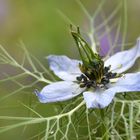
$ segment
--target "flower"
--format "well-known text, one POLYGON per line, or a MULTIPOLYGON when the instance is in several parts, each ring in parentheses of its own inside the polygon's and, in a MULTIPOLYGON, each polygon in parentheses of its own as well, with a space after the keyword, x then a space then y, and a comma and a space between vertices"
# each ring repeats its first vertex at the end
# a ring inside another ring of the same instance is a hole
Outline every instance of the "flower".
POLYGON ((117 53, 109 58, 105 62, 101 60, 100 56, 94 53, 91 53, 88 47, 87 49, 87 44, 83 41, 81 37, 76 34, 72 34, 76 41, 78 46, 79 42, 83 42, 80 44, 84 49, 79 47, 80 54, 82 59, 82 61, 71 59, 66 56, 51 55, 47 57, 50 67, 50 68, 59 78, 64 81, 55 82, 51 84, 44 87, 40 92, 36 90, 36 94, 42 104, 43 103, 58 102, 67 100, 79 95, 79 94, 83 94, 83 97, 86 103, 87 108, 103 108, 109 105, 112 101, 116 93, 140 91, 140 72, 123 74, 122 73, 132 67, 138 57, 140 57, 140 39, 137 40, 137 44, 132 48, 128 50, 117 53), (86 58, 84 58, 85 54, 84 56, 81 52, 81 48, 86 53, 86 58), (86 51, 89 51, 87 54, 86 51))

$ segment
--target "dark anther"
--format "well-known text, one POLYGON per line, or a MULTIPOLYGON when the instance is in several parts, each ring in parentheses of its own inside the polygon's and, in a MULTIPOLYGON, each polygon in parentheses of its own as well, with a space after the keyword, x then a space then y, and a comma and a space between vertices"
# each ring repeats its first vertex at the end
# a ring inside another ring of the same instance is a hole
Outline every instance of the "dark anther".
POLYGON ((95 88, 99 87, 102 88, 107 89, 107 85, 110 81, 110 79, 114 78, 119 74, 115 73, 114 73, 110 70, 111 66, 105 67, 103 67, 102 63, 96 63, 99 61, 95 61, 95 62, 86 69, 85 69, 84 73, 83 73, 78 77, 76 77, 77 80, 81 88, 85 88, 83 87, 90 88, 95 88))
POLYGON ((91 84, 90 82, 86 84, 86 87, 89 88, 92 86, 92 82, 91 84))
POLYGON ((104 86, 105 85, 109 83, 109 79, 107 77, 103 77, 105 78, 102 78, 101 82, 104 86))
POLYGON ((106 67, 104 67, 104 72, 105 74, 108 73, 109 69, 110 71, 110 66, 106 67))
POLYGON ((117 73, 112 73, 111 76, 111 78, 115 78, 117 75, 117 73))
POLYGON ((87 82, 87 80, 88 82, 87 77, 84 76, 83 79, 84 82, 87 82))
POLYGON ((112 72, 109 72, 104 75, 108 78, 111 78, 112 76, 112 72))
POLYGON ((82 73, 81 76, 83 79, 85 77, 82 73))
POLYGON ((78 80, 76 81, 82 81, 82 77, 80 76, 75 78, 78 80))
POLYGON ((76 77, 77 81, 82 81, 87 82, 87 77, 82 74, 78 77, 76 77))

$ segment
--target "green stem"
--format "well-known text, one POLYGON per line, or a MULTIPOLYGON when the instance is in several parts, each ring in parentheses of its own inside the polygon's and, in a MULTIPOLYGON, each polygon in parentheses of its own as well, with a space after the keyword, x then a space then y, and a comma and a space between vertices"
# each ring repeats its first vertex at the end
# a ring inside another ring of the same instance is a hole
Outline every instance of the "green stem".
POLYGON ((108 132, 107 125, 105 117, 105 114, 104 109, 100 109, 100 113, 102 121, 102 127, 101 125, 102 129, 102 133, 103 135, 102 134, 103 139, 101 140, 109 140, 108 132))

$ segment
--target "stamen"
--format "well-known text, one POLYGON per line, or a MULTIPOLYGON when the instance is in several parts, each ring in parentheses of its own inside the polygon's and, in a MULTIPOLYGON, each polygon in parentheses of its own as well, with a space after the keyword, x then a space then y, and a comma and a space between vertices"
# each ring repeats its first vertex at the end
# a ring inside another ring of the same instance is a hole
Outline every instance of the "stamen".
POLYGON ((125 74, 117 74, 116 72, 116 78, 114 78, 110 79, 111 84, 112 83, 117 82, 120 77, 125 78, 125 74))
POLYGON ((82 81, 82 77, 80 76, 75 78, 78 80, 76 81, 82 81))
POLYGON ((115 79, 110 79, 111 84, 112 83, 116 83, 117 82, 119 78, 113 78, 115 79))
POLYGON ((123 75, 111 72, 110 67, 111 69, 111 65, 107 67, 101 67, 101 68, 99 67, 100 65, 96 67, 96 65, 93 66, 95 67, 88 65, 90 66, 85 69, 85 68, 82 64, 81 69, 84 69, 84 71, 80 71, 84 73, 82 74, 78 77, 77 76, 77 80, 81 88, 85 88, 83 87, 89 88, 93 88, 95 89, 99 87, 100 88, 105 88, 105 89, 107 88, 107 84, 110 82, 112 83, 117 82, 117 80, 123 75))

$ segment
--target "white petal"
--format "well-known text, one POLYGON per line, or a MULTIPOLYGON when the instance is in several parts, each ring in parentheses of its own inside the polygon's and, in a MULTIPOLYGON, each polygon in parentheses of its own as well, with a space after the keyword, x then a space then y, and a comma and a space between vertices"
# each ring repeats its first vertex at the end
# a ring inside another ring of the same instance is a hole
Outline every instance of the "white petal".
POLYGON ((112 84, 112 86, 108 89, 104 91, 100 89, 101 90, 97 90, 94 92, 85 92, 83 93, 84 97, 84 99, 86 102, 87 108, 103 108, 109 105, 112 101, 116 93, 127 92, 131 92, 140 91, 140 72, 133 74, 126 74, 125 77, 120 78, 116 83, 112 84))
POLYGON ((79 85, 75 83, 71 82, 63 81, 59 82, 58 82, 45 86, 40 93, 37 94, 38 97, 40 102, 43 103, 56 102, 60 101, 64 101, 72 98, 80 94, 83 90, 84 89, 79 88, 79 85))
POLYGON ((50 67, 51 70, 60 78, 67 81, 75 81, 77 76, 78 76, 82 73, 81 72, 79 68, 79 63, 81 63, 80 61, 68 58, 67 56, 61 56, 51 55, 47 57, 50 67))
POLYGON ((129 50, 124 51, 117 53, 111 57, 105 62, 105 66, 107 66, 111 65, 111 70, 115 70, 113 72, 121 73, 127 70, 131 67, 132 67, 132 66, 135 62, 138 57, 140 57, 140 37, 137 41, 137 42, 136 46, 132 48, 129 50))
POLYGON ((92 92, 88 91, 90 92, 85 92, 83 93, 84 97, 84 99, 86 103, 87 108, 103 108, 109 105, 111 102, 115 94, 114 90, 113 92, 111 91, 105 90, 107 91, 99 90, 94 91, 96 92, 92 92))

